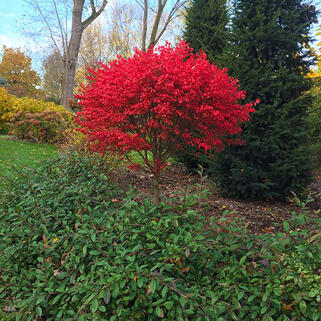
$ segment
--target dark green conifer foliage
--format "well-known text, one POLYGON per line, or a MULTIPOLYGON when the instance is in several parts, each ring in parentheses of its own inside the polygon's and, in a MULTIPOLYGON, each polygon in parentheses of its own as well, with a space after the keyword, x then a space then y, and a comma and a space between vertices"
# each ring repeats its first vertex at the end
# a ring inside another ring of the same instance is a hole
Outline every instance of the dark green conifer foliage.
MULTIPOLYGON (((186 15, 186 22, 184 34, 184 38, 190 45, 194 49, 196 53, 202 50, 207 54, 209 60, 220 67, 225 67, 222 63, 223 59, 223 54, 228 41, 228 27, 229 17, 226 0, 192 0, 186 15)), ((208 169, 208 158, 202 151, 196 148, 185 144, 184 149, 176 154, 176 159, 184 164, 192 171, 198 170, 198 164, 202 165, 204 168, 208 169)))
POLYGON ((191 5, 187 10, 185 31, 184 34, 184 38, 191 46, 197 52, 201 49, 207 54, 210 61, 212 62, 217 60, 222 53, 226 43, 227 35, 227 31, 228 15, 226 5, 226 0, 192 0, 191 5))
POLYGON ((251 122, 243 127, 243 133, 239 136, 247 142, 242 146, 231 146, 221 153, 211 165, 215 168, 216 177, 222 188, 223 194, 234 197, 247 198, 273 198, 284 199, 293 192, 300 194, 311 178, 311 164, 309 156, 306 152, 305 147, 307 129, 306 116, 307 107, 310 103, 310 96, 304 93, 310 89, 310 83, 304 76, 313 62, 311 53, 308 46, 310 40, 309 33, 312 24, 316 19, 315 7, 305 4, 302 0, 237 0, 233 22, 232 39, 233 49, 228 56, 226 64, 231 74, 239 79, 241 88, 245 90, 249 101, 259 98, 261 101, 252 117, 251 122))

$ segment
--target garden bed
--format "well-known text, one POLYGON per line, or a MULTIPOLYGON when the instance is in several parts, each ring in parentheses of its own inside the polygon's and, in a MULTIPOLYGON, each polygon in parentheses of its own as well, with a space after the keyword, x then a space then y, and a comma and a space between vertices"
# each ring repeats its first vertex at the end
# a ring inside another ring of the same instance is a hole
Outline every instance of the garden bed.
MULTIPOLYGON (((241 200, 222 197, 218 187, 209 179, 205 178, 202 189, 208 189, 208 194, 205 202, 207 203, 207 215, 219 218, 224 212, 228 211, 231 218, 238 217, 251 232, 273 232, 281 228, 283 221, 291 217, 292 212, 300 213, 303 211, 302 206, 305 206, 305 214, 317 217, 321 217, 321 177, 319 172, 315 172, 314 180, 307 189, 306 193, 308 201, 299 203, 295 196, 286 203, 278 201, 250 200, 241 200)), ((190 192, 199 190, 200 176, 196 174, 188 174, 184 166, 173 162, 162 174, 160 184, 161 198, 165 200, 179 196, 183 197, 190 192)), ((121 169, 110 173, 110 178, 124 189, 131 187, 138 191, 136 199, 141 201, 148 197, 152 197, 153 193, 153 189, 152 176, 141 171, 121 169)))

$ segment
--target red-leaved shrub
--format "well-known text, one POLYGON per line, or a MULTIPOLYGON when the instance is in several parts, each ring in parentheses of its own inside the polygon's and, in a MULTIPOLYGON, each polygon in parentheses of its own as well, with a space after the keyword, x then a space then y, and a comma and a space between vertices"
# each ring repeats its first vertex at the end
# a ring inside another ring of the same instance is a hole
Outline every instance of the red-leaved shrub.
POLYGON ((60 143, 64 141, 64 135, 66 130, 71 127, 73 121, 69 113, 60 113, 50 110, 37 113, 32 113, 20 111, 13 116, 8 124, 9 128, 9 134, 14 136, 20 139, 24 139, 31 140, 41 143, 52 143, 50 144, 60 143))
POLYGON ((208 61, 205 53, 194 55, 188 44, 182 41, 175 48, 168 44, 157 49, 152 48, 145 52, 136 50, 134 56, 129 58, 119 58, 95 71, 91 70, 91 82, 80 90, 80 94, 76 96, 83 107, 82 111, 78 113, 77 121, 80 126, 79 130, 86 134, 95 151, 102 153, 109 152, 118 153, 130 158, 130 152, 135 151, 141 156, 147 169, 154 175, 155 187, 155 195, 158 199, 158 181, 161 169, 165 166, 168 159, 184 142, 205 150, 222 149, 225 144, 238 143, 223 138, 241 132, 240 123, 244 121, 249 121, 249 114, 255 110, 251 107, 258 101, 242 105, 239 101, 245 98, 245 91, 239 90, 238 81, 228 76, 226 68, 222 70, 208 61))

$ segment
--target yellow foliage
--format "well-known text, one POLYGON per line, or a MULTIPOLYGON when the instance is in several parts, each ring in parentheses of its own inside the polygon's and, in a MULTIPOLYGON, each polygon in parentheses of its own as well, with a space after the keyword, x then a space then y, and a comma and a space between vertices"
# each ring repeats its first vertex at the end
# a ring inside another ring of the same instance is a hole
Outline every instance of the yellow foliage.
POLYGON ((27 97, 17 98, 16 96, 8 94, 7 90, 0 86, 0 130, 4 128, 5 124, 18 112, 22 112, 37 113, 45 111, 55 111, 60 114, 63 113, 67 116, 68 120, 73 119, 73 115, 71 112, 67 111, 65 107, 56 104, 52 102, 47 102, 27 97))
MULTIPOLYGON (((317 68, 313 70, 309 70, 311 71, 307 74, 307 77, 313 80, 317 84, 315 85, 320 85, 321 77, 321 42, 317 42, 317 47, 319 47, 316 52, 312 47, 314 54, 314 55, 317 60, 317 68)), ((319 31, 315 34, 317 35, 320 35, 321 33, 321 25, 317 30, 319 31)))
POLYGON ((32 69, 31 64, 31 58, 27 57, 24 52, 20 51, 20 49, 8 48, 4 46, 3 49, 2 58, 0 64, 0 76, 5 79, 8 83, 8 92, 15 95, 19 97, 27 96, 32 97, 37 97, 41 96, 41 92, 36 88, 41 84, 41 80, 38 74, 32 69))

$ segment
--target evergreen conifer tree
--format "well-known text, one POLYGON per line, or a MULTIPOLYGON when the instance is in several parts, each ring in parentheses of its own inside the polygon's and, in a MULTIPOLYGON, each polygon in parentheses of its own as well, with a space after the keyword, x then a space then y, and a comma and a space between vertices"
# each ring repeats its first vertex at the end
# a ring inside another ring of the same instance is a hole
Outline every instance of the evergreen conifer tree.
POLYGON ((304 77, 313 61, 309 45, 310 38, 309 33, 312 23, 316 21, 315 7, 308 4, 301 0, 236 0, 235 12, 232 27, 232 42, 233 48, 226 63, 230 73, 239 79, 241 88, 247 91, 246 97, 250 101, 259 98, 261 103, 256 106, 256 111, 252 116, 251 122, 244 126, 240 138, 247 142, 241 146, 231 146, 217 156, 213 164, 217 178, 222 188, 223 194, 234 197, 247 198, 273 198, 284 199, 293 192, 301 193, 311 178, 311 162, 305 148, 307 130, 306 115, 307 108, 310 103, 310 97, 306 93, 310 88, 309 80, 304 77))
POLYGON ((200 51, 201 49, 207 54, 210 61, 216 61, 222 53, 226 42, 227 34, 228 15, 226 5, 226 0, 192 0, 191 5, 187 10, 185 31, 184 34, 184 38, 196 52, 200 51))

